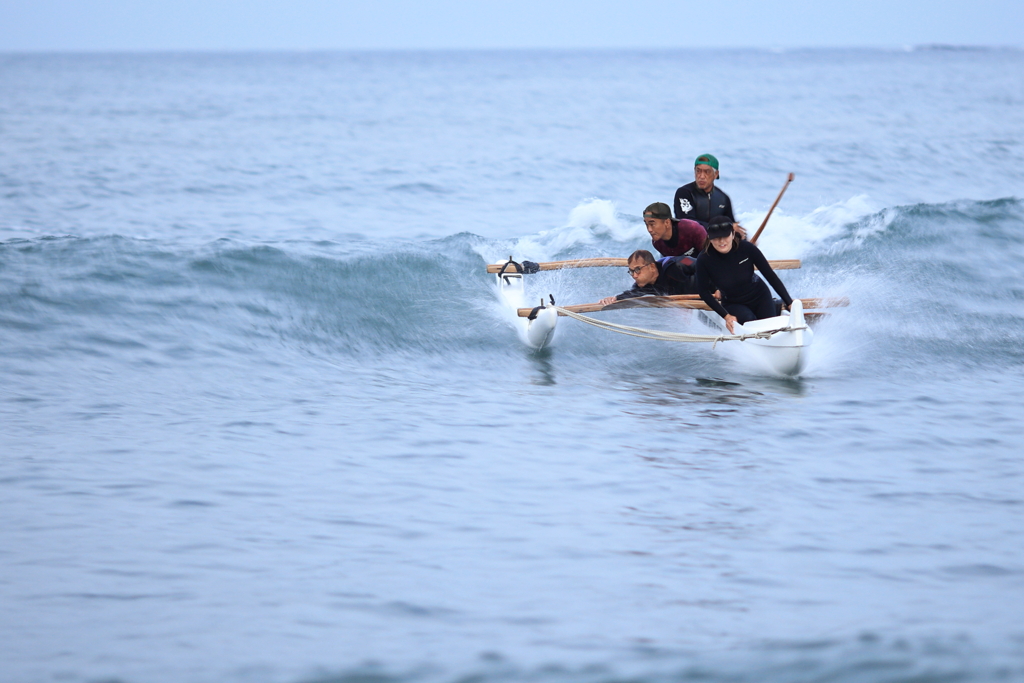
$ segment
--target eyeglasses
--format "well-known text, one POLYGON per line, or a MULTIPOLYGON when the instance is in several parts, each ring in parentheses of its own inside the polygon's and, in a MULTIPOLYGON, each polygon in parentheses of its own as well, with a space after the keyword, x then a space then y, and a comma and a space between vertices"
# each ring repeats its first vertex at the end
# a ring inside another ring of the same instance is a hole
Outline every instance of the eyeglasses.
POLYGON ((641 271, 649 265, 652 264, 643 264, 643 265, 631 268, 627 268, 630 275, 635 277, 641 271))

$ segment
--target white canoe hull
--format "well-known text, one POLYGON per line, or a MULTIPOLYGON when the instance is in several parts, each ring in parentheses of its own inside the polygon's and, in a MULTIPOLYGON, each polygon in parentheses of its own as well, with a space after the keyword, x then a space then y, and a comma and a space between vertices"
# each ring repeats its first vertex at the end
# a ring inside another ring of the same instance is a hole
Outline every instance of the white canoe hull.
MULTIPOLYGON (((528 346, 534 349, 541 349, 547 346, 552 342, 558 319, 557 311, 551 307, 540 309, 533 320, 517 316, 517 309, 531 306, 526 299, 522 273, 515 272, 514 267, 503 273, 496 274, 499 298, 510 311, 514 319, 520 339, 528 346)), ((541 300, 537 299, 532 305, 537 306, 541 300)))
MULTIPOLYGON (((721 342, 719 346, 738 354, 744 362, 758 370, 781 376, 798 376, 806 367, 814 332, 806 324, 801 301, 795 299, 790 311, 785 311, 779 316, 736 325, 735 334, 749 334, 758 332, 780 330, 768 338, 753 338, 740 341, 721 342)), ((528 301, 525 294, 523 274, 513 266, 496 276, 499 298, 513 320, 520 338, 530 348, 543 349, 552 343, 558 320, 557 311, 552 307, 540 307, 533 319, 517 316, 517 309, 538 306, 542 300, 528 301)), ((714 329, 729 334, 724 321, 717 313, 701 311, 701 320, 714 329)))
MULTIPOLYGON (((784 329, 767 339, 753 338, 740 341, 722 342, 723 348, 727 346, 756 368, 779 376, 798 376, 806 368, 814 332, 807 326, 803 312, 802 302, 794 300, 790 311, 785 311, 779 316, 734 325, 736 335, 784 329)), ((725 322, 716 312, 702 312, 701 319, 711 327, 728 334, 725 322)))

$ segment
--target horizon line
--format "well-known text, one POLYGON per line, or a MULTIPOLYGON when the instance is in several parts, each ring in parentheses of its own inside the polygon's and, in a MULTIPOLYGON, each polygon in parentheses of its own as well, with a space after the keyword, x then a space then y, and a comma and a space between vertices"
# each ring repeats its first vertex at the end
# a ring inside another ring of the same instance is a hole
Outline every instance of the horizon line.
POLYGON ((680 46, 648 47, 625 46, 521 47, 380 47, 312 48, 290 47, 214 48, 201 47, 162 48, 44 48, 0 49, 0 55, 119 54, 229 54, 278 53, 282 54, 396 52, 420 53, 429 52, 614 52, 656 53, 663 52, 731 52, 742 51, 779 53, 803 51, 836 51, 917 52, 1021 51, 1020 45, 999 45, 940 43, 921 43, 900 45, 762 46, 704 46, 684 47, 680 46))

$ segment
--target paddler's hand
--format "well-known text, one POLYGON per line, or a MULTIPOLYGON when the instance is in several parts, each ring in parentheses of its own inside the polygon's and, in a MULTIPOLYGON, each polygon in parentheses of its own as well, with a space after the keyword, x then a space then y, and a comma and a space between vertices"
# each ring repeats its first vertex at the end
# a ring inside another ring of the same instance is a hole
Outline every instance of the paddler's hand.
POLYGON ((606 297, 597 302, 603 306, 606 306, 616 302, 617 300, 615 296, 609 296, 611 297, 606 297))
POLYGON ((733 226, 735 232, 740 236, 741 240, 747 239, 747 233, 745 229, 739 223, 734 223, 733 226))
POLYGON ((721 298, 721 294, 720 290, 716 290, 713 294, 713 297, 720 300, 721 298))
POLYGON ((730 334, 735 334, 734 325, 737 321, 737 319, 734 315, 728 314, 724 319, 728 330, 730 334))

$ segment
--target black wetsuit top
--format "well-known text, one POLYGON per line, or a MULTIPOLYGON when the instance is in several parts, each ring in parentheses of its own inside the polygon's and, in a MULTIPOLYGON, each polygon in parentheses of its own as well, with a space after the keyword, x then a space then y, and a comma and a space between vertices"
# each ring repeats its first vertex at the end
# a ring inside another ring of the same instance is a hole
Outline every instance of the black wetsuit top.
POLYGON ((718 216, 727 216, 732 222, 736 222, 730 198, 721 190, 717 186, 713 186, 711 192, 707 193, 700 189, 694 181, 681 187, 676 191, 673 204, 673 212, 676 219, 688 219, 700 223, 706 228, 711 218, 718 216))
POLYGON ((726 254, 722 254, 711 246, 699 255, 696 265, 696 275, 698 291, 703 301, 724 318, 729 312, 712 294, 716 288, 721 291, 723 302, 746 305, 752 308, 762 299, 766 290, 763 283, 754 271, 755 266, 789 307, 792 302, 792 298, 759 249, 748 241, 742 241, 726 254))
POLYGON ((647 296, 665 296, 683 294, 697 294, 695 258, 683 256, 662 258, 655 262, 660 274, 654 283, 641 287, 636 284, 630 289, 616 296, 617 300, 647 296))

